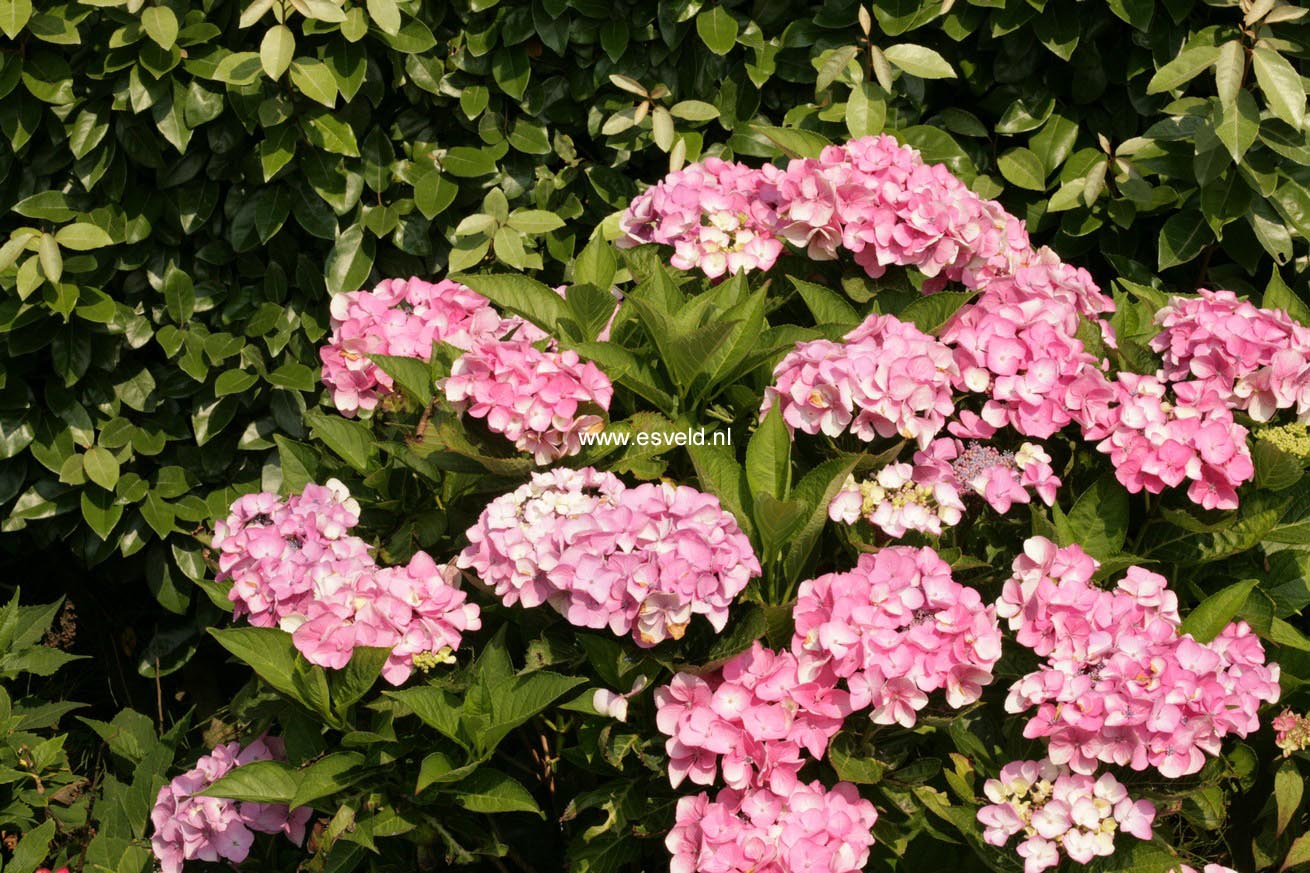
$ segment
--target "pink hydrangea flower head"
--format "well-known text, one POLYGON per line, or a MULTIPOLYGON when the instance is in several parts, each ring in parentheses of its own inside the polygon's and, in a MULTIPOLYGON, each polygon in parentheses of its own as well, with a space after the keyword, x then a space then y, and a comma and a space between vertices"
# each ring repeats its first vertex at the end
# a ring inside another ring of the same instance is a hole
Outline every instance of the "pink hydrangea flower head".
POLYGON ((897 546, 862 555, 850 572, 829 574, 801 583, 793 613, 795 628, 791 651, 813 671, 821 667, 846 682, 854 709, 870 708, 875 723, 913 726, 932 692, 944 689, 947 702, 955 709, 979 699, 1001 654, 1001 635, 994 606, 984 606, 976 591, 953 582, 949 567, 932 549, 897 546))
POLYGON ((1247 441, 1248 430, 1236 422, 1213 382, 1188 381, 1168 384, 1155 376, 1120 372, 1111 386, 1114 395, 1096 418, 1084 423, 1084 435, 1097 442, 1097 449, 1110 457, 1118 479, 1132 494, 1145 490, 1153 494, 1188 483, 1188 497, 1206 509, 1235 509, 1238 505, 1237 487, 1254 477, 1254 466, 1247 441))
POLYGON ((447 279, 434 284, 417 278, 385 280, 370 291, 355 291, 333 296, 330 307, 332 333, 327 344, 320 349, 323 382, 329 390, 334 405, 344 416, 369 415, 383 397, 395 390, 392 379, 367 356, 377 354, 428 359, 435 342, 446 342, 465 350, 481 342, 516 334, 518 338, 535 341, 544 335, 518 318, 502 318, 486 299, 470 289, 447 279))
POLYGON ((703 271, 712 280, 735 272, 770 269, 784 247, 775 234, 777 221, 771 201, 771 186, 766 186, 764 173, 746 166, 711 157, 672 173, 632 201, 619 222, 624 236, 616 243, 623 248, 651 242, 675 247, 670 263, 678 269, 703 271))
POLYGON ((1198 297, 1175 297, 1155 315, 1155 323, 1162 328, 1149 345, 1163 356, 1165 378, 1174 382, 1193 380, 1211 384, 1232 408, 1242 409, 1259 421, 1268 421, 1278 410, 1293 408, 1303 420, 1310 415, 1310 329, 1294 322, 1284 311, 1257 308, 1230 291, 1199 290, 1198 297))
POLYGON ((863 518, 893 538, 900 538, 911 530, 939 536, 943 529, 958 523, 964 509, 954 480, 937 467, 894 462, 880 470, 875 477, 859 482, 849 475, 829 506, 829 518, 851 524, 863 518))
POLYGON ((253 844, 255 833, 283 834, 297 845, 302 844, 312 810, 306 806, 291 811, 286 805, 273 805, 196 796, 234 768, 259 760, 286 760, 282 740, 266 736, 242 748, 237 742, 220 745, 198 760, 192 769, 174 779, 160 790, 150 816, 153 829, 150 846, 164 873, 182 873, 185 861, 229 862, 235 866, 245 861, 253 844))
POLYGON ((798 783, 784 791, 768 788, 722 789, 712 802, 705 793, 679 799, 674 826, 664 841, 672 856, 670 873, 696 873, 701 870, 728 873, 852 873, 864 869, 874 840, 871 830, 878 816, 872 803, 860 797, 854 785, 843 782, 829 789, 818 782, 798 783))
POLYGON ((268 492, 244 495, 233 503, 228 518, 216 522, 212 545, 218 553, 218 582, 232 581, 230 593, 236 619, 245 615, 253 626, 277 627, 286 615, 301 614, 319 586, 336 577, 349 577, 374 565, 365 542, 347 533, 359 520, 360 507, 343 483, 333 478, 324 485, 308 484, 301 493, 283 500, 268 492))
POLYGON ((614 388, 603 372, 590 362, 582 362, 574 351, 553 352, 540 350, 527 341, 482 343, 457 359, 443 385, 445 396, 457 411, 485 421, 488 429, 511 440, 520 451, 531 453, 538 464, 546 464, 581 451, 580 433, 597 431, 605 424, 601 414, 609 408, 614 388))
POLYGON ((921 469, 939 481, 949 484, 959 494, 971 494, 983 498, 995 511, 1005 514, 1015 503, 1026 504, 1031 502, 1033 492, 1048 505, 1053 504, 1060 482, 1050 465, 1051 459, 1042 447, 1025 441, 1014 451, 998 449, 995 445, 974 440, 965 443, 958 439, 943 437, 933 441, 928 448, 914 455, 916 479, 921 469))
POLYGON ((658 729, 667 736, 670 780, 674 788, 687 778, 695 784, 710 785, 721 770, 724 782, 736 789, 767 785, 776 791, 789 791, 803 762, 802 750, 821 758, 831 737, 840 729, 844 717, 851 711, 849 694, 835 687, 835 677, 828 671, 810 669, 789 652, 773 652, 757 642, 752 648, 730 659, 718 670, 705 675, 677 673, 669 684, 655 690, 658 729))
POLYGON ((1245 622, 1230 624, 1212 642, 1203 644, 1180 632, 1178 602, 1164 578, 1141 567, 1131 567, 1113 590, 1098 588, 1091 581, 1099 565, 1076 545, 1060 548, 1042 537, 1033 537, 1014 563, 1014 575, 1004 583, 996 613, 1008 622, 1019 643, 1034 650, 1044 663, 1012 685, 1005 706, 1013 714, 1036 708, 1023 731, 1027 738, 1047 737, 1051 762, 1091 775, 1101 762, 1144 770, 1151 766, 1170 779, 1197 772, 1228 733, 1244 737, 1259 727, 1258 710, 1261 702, 1275 702, 1279 696, 1278 665, 1265 665, 1264 650, 1245 622))
POLYGON ((351 577, 312 600, 292 628, 294 645, 311 663, 331 669, 344 669, 357 646, 387 647, 393 649, 382 671, 383 678, 392 685, 402 685, 417 667, 425 671, 439 663, 452 663, 464 632, 480 629, 480 607, 467 601, 467 595, 456 587, 459 572, 452 564, 439 568, 425 552, 416 552, 406 567, 374 568, 351 577))
POLYGON ((1003 767, 997 779, 986 780, 983 791, 991 803, 978 809, 977 818, 984 827, 984 840, 991 845, 1003 846, 1020 833, 1026 837, 1015 849, 1025 861, 1025 873, 1036 873, 1059 864, 1061 854, 1082 865, 1114 853, 1116 833, 1120 831, 1142 840, 1151 840, 1156 808, 1148 800, 1131 800, 1125 787, 1109 772, 1098 777, 1074 772, 1049 760, 1012 762, 1003 767))
POLYGON ((761 569, 747 538, 716 498, 689 487, 649 483, 628 490, 615 476, 586 468, 535 474, 531 482, 491 503, 468 533, 469 544, 458 559, 459 567, 473 569, 507 605, 537 606, 547 602, 574 625, 633 635, 639 645, 650 646, 668 638, 680 638, 693 615, 704 615, 718 631, 726 624, 730 603, 761 569))
POLYGON ((799 343, 774 369, 774 384, 765 390, 761 417, 777 402, 790 429, 837 436, 848 429, 864 441, 897 436, 916 440, 922 448, 935 436, 953 410, 951 383, 957 372, 951 350, 913 325, 890 316, 872 315, 837 344, 824 340, 799 343))

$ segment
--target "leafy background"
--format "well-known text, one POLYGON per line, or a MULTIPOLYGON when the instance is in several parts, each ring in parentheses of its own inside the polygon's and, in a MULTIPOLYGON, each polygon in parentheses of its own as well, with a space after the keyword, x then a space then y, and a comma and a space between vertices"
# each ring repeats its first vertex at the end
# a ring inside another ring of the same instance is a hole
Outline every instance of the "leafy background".
MULTIPOLYGON (((464 270, 531 271, 550 284, 595 278, 595 258, 578 258, 591 238, 613 235, 615 214, 641 186, 704 154, 760 161, 813 146, 804 130, 835 140, 888 131, 1026 219, 1034 237, 1091 272, 1126 305, 1118 325, 1129 355, 1144 328, 1130 302, 1201 286, 1234 288, 1306 316, 1310 173, 1303 78, 1310 20, 1290 5, 1134 0, 855 3, 538 1, 451 3, 309 0, 231 3, 0 0, 0 455, 0 548, 5 584, 44 604, 65 594, 78 610, 41 617, 76 629, 75 653, 95 657, 94 667, 42 680, 44 698, 89 700, 92 726, 110 747, 74 742, 74 769, 92 774, 68 823, 128 841, 141 836, 141 807, 181 739, 228 703, 244 678, 214 670, 227 654, 203 635, 219 618, 198 533, 242 491, 300 481, 317 470, 308 442, 323 419, 315 348, 326 336, 328 296, 393 276, 438 276, 464 270), (124 813, 90 812, 91 799, 124 813)), ((397 554, 445 535, 444 514, 429 510, 389 533, 397 554)), ((39 726, 62 714, 48 709, 11 731, 39 726)), ((61 665, 40 655, 36 674, 47 677, 61 665)), ((41 763, 58 772, 62 743, 41 763)), ((22 808, 49 807, 48 792, 22 808)))

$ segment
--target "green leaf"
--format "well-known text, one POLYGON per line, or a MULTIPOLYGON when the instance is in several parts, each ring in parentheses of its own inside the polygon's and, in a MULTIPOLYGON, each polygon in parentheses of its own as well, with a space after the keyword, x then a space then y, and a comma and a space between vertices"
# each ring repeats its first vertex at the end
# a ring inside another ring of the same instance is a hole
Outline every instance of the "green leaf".
MULTIPOLYGON (((1090 555, 1100 561, 1107 561, 1121 551, 1126 538, 1130 517, 1128 493, 1112 474, 1106 474, 1097 480, 1080 495, 1065 519, 1070 537, 1069 541, 1060 545, 1078 544, 1090 555)), ((1057 520, 1057 529, 1061 526, 1057 520)))
POLYGON ((1244 76, 1246 63, 1246 52, 1241 40, 1233 39, 1220 46, 1214 65, 1217 92, 1222 103, 1226 106, 1234 104, 1244 76))
POLYGON ((1025 189, 1040 191, 1045 190, 1045 168, 1041 159, 1033 152, 1027 148, 1017 147, 1008 150, 999 157, 997 163, 1003 177, 1008 181, 1025 189))
POLYGON ((401 25, 401 15, 396 0, 367 0, 366 7, 370 18, 383 32, 394 36, 399 34, 401 25))
POLYGON ((330 699, 329 688, 325 673, 321 668, 308 664, 295 648, 290 634, 277 628, 235 627, 222 629, 211 628, 207 631, 228 652, 250 667, 268 685, 336 726, 337 722, 329 707, 330 699))
POLYGON ((46 858, 56 831, 56 819, 50 818, 40 825, 27 831, 14 849, 11 857, 4 867, 6 873, 32 873, 46 858))
POLYGON ((63 259, 58 245, 54 236, 48 233, 42 233, 38 245, 38 256, 41 269, 46 279, 53 283, 57 283, 62 278, 63 268, 63 259))
POLYGON ((94 224, 86 222, 78 222, 66 226, 57 231, 55 235, 55 240, 60 247, 75 251, 86 251, 111 245, 114 241, 110 235, 100 227, 94 224))
POLYGON ((779 405, 775 404, 760 423, 747 445, 745 472, 752 496, 757 501, 761 495, 768 494, 780 500, 786 499, 789 487, 791 438, 787 426, 783 421, 779 405))
POLYGON ((358 752, 335 752, 315 761, 307 767, 295 773, 296 789, 286 804, 292 808, 308 805, 315 801, 342 791, 361 780, 368 772, 364 767, 365 757, 358 752))
POLYGON ((1246 89, 1240 89, 1234 102, 1230 104, 1218 104, 1214 119, 1215 134, 1228 151, 1234 162, 1240 164, 1245 153, 1256 140, 1259 130, 1259 110, 1252 95, 1246 89))
POLYGON ((569 692, 586 682, 585 677, 567 676, 543 670, 519 676, 512 676, 493 683, 485 691, 490 704, 484 724, 473 735, 482 757, 488 757, 505 737, 516 728, 546 709, 569 692))
POLYGON ((268 29, 261 42, 259 55, 261 67, 270 78, 276 81, 285 73, 292 63, 296 45, 294 34, 285 24, 278 24, 268 29))
POLYGON ((1266 45, 1257 45, 1252 52, 1251 59, 1257 82, 1265 96, 1269 107, 1275 115, 1299 130, 1304 119, 1306 94, 1301 77, 1291 63, 1276 51, 1266 45))
POLYGON ((701 100, 681 100, 669 108, 669 113, 675 118, 697 122, 709 121, 719 117, 721 111, 712 104, 701 100))
POLYGON ((199 792, 200 796, 215 797, 259 803, 288 804, 296 794, 298 783, 296 771, 287 762, 272 760, 260 760, 238 766, 216 780, 206 789, 199 792))
POLYGON ((854 86, 848 98, 844 120, 848 130, 853 137, 871 136, 881 133, 885 126, 887 110, 886 103, 875 85, 869 82, 859 82, 854 86))
POLYGON ((330 696, 333 708, 343 716, 348 707, 360 700, 373 687, 380 675, 392 652, 390 647, 380 647, 358 646, 352 650, 350 660, 342 670, 333 672, 329 678, 330 696))
POLYGON ((320 149, 348 157, 359 157, 360 153, 354 132, 348 122, 319 110, 309 117, 309 125, 304 128, 308 141, 320 149))
POLYGON ((552 212, 546 210, 530 209, 519 209, 511 213, 507 222, 510 227, 521 232, 531 234, 542 234, 563 227, 565 223, 559 216, 552 212))
POLYGON ((374 456, 376 448, 372 432, 369 427, 361 422, 338 417, 314 408, 305 414, 305 420, 311 426, 314 437, 320 440, 359 472, 366 472, 370 459, 374 456))
POLYGON ((441 161, 443 169, 455 176, 463 178, 474 178, 496 172, 496 162, 494 156, 481 149, 461 146, 450 149, 441 161))
POLYGON ((530 812, 544 819, 545 815, 529 792, 518 782, 504 773, 489 767, 480 767, 466 778, 450 787, 457 805, 472 812, 479 813, 530 812))
POLYGON ((522 100, 530 79, 531 67, 525 46, 499 48, 494 55, 492 63, 492 71, 495 81, 505 93, 516 100, 522 100))
POLYGON ((176 42, 179 30, 178 22, 175 14, 169 7, 162 5, 152 5, 141 11, 141 23, 148 36, 161 48, 167 50, 172 48, 176 42))
POLYGON ((509 310, 527 319, 549 333, 557 333, 559 320, 568 314, 565 300, 547 286, 533 279, 520 275, 494 275, 458 274, 449 278, 467 286, 490 300, 500 308, 509 310))
POLYGON ((725 7, 717 5, 699 13, 696 18, 696 30, 705 46, 718 55, 725 55, 734 47, 739 31, 739 25, 725 7))
POLYGON ((374 259, 375 239, 371 234, 366 234, 362 224, 355 224, 340 234, 328 256, 325 267, 325 280, 329 293, 335 294, 356 290, 364 286, 372 269, 374 259))
POLYGON ((754 129, 770 140, 787 156, 817 158, 824 147, 832 144, 827 138, 813 131, 791 128, 754 125, 754 129))
POLYGON ((828 288, 799 279, 788 274, 788 279, 797 290, 812 314, 817 324, 836 324, 853 328, 860 323, 861 319, 854 308, 844 296, 828 288))
POLYGON ((173 506, 161 498, 156 492, 152 491, 146 497, 140 509, 143 518, 161 540, 174 530, 176 515, 173 506))
POLYGON ((1276 809, 1276 836, 1281 837, 1299 809, 1305 789, 1305 780, 1301 775, 1296 762, 1292 760, 1284 760, 1275 773, 1274 794, 1276 809))
POLYGON ((0 0, 0 29, 10 40, 15 40, 30 20, 33 10, 31 0, 0 0))
POLYGON ((1158 265, 1161 270, 1189 262, 1199 255, 1202 249, 1213 240, 1213 235, 1202 215, 1198 212, 1189 210, 1172 215, 1161 228, 1158 239, 1158 265))
POLYGON ((861 459, 861 455, 847 455, 822 462, 811 469, 803 476, 792 492, 792 497, 808 509, 808 516, 789 538, 783 559, 785 575, 789 581, 798 580, 803 572, 819 536, 828 520, 828 507, 838 491, 861 459))
POLYGON ((698 446, 688 444, 687 450, 692 460, 701 489, 715 495, 725 509, 733 513, 741 529, 749 535, 754 529, 751 519, 751 499, 745 471, 737 461, 730 448, 710 445, 698 446))
POLYGON ((1173 90, 1188 82, 1213 65, 1218 57, 1220 50, 1217 46, 1197 45, 1185 49, 1176 57, 1157 71, 1147 84, 1147 94, 1154 94, 1173 90))
POLYGON ((1252 457, 1255 468, 1255 480, 1258 487, 1277 492, 1291 487, 1299 482, 1304 476, 1304 467, 1300 458, 1282 450, 1267 440, 1256 439, 1252 451, 1252 457))
POLYGON ((118 461, 110 451, 102 447, 97 446, 89 449, 82 456, 83 468, 88 478, 94 483, 107 490, 112 491, 120 476, 120 466, 118 461))
POLYGON ((573 262, 573 281, 577 283, 585 283, 601 289, 608 289, 612 283, 617 270, 618 262, 611 245, 605 241, 601 234, 595 234, 573 262))
POLYGON ((885 48, 882 52, 888 61, 905 72, 924 79, 956 78, 956 73, 950 64, 936 51, 927 47, 910 43, 902 43, 885 48))
POLYGON ((369 355, 370 359, 403 389, 422 405, 426 406, 433 398, 434 385, 429 363, 417 358, 383 355, 369 355))
POLYGON ((902 322, 912 323, 925 333, 934 334, 945 326, 959 309, 966 304, 975 295, 971 292, 939 292, 914 300, 898 312, 895 317, 902 322))
POLYGON ((1249 579, 1228 586, 1205 599, 1184 618, 1179 630, 1183 634, 1189 634, 1199 642, 1207 643, 1214 639, 1240 612, 1258 583, 1256 579, 1249 579))
POLYGON ((1293 319, 1303 325, 1310 326, 1310 306, 1289 288, 1282 279, 1279 270, 1275 267, 1271 272, 1270 280, 1266 286, 1261 303, 1262 307, 1284 311, 1293 319))
POLYGON ((301 93, 330 109, 335 106, 337 94, 337 85, 336 80, 327 64, 311 58, 302 58, 290 63, 290 80, 301 93))

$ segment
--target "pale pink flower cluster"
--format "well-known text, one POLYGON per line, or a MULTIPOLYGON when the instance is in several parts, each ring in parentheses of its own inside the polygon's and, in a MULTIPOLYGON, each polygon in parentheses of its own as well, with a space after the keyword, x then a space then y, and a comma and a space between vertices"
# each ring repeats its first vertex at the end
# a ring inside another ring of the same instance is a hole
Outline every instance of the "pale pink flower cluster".
POLYGON ((520 339, 541 339, 540 331, 516 318, 503 319, 485 298, 470 289, 447 279, 434 284, 417 278, 384 280, 371 291, 354 291, 334 296, 330 301, 331 337, 320 350, 323 383, 329 388, 334 406, 346 416, 372 413, 381 398, 394 390, 393 379, 368 358, 374 354, 429 359, 435 342, 445 342, 467 351, 482 341, 497 340, 514 331, 520 339))
POLYGON ((1238 506, 1237 487, 1254 476, 1254 467, 1247 441, 1248 429, 1236 423, 1221 394, 1211 382, 1192 381, 1167 384, 1157 377, 1123 372, 1109 385, 1107 399, 1089 412, 1083 428, 1086 438, 1099 441, 1096 448, 1110 457, 1118 480, 1133 494, 1144 489, 1154 494, 1189 481, 1188 498, 1207 509, 1233 509, 1238 506))
POLYGON ((529 340, 483 343, 458 358, 443 385, 445 396, 456 410, 486 421, 488 429, 511 440, 520 451, 531 453, 540 465, 581 451, 580 434, 598 431, 605 423, 600 413, 609 409, 614 387, 604 373, 591 362, 584 362, 571 350, 560 352, 538 350, 529 340))
POLYGON ((957 373, 951 350, 913 325, 890 316, 872 315, 847 335, 842 343, 819 340, 801 343, 778 364, 774 372, 774 384, 765 390, 761 417, 778 402, 788 428, 835 437, 848 429, 862 440, 899 436, 916 440, 922 448, 934 437, 952 412, 951 383, 957 373))
POLYGON ((468 533, 469 544, 457 559, 460 568, 473 569, 506 605, 536 606, 547 602, 576 627, 609 628, 616 634, 632 634, 639 645, 651 646, 668 638, 680 639, 694 614, 705 615, 717 632, 725 626, 732 600, 761 569, 747 538, 715 497, 686 486, 648 483, 629 489, 613 475, 585 467, 580 470, 557 469, 533 475, 532 481, 490 503, 468 533))
POLYGON ((1200 290, 1196 298, 1175 297, 1156 314, 1155 321, 1163 330, 1151 340, 1151 347, 1163 356, 1165 377, 1171 381, 1198 380, 1212 385, 1232 408, 1245 410, 1258 421, 1268 421, 1279 409, 1294 409, 1301 421, 1310 420, 1310 329, 1296 323, 1283 311, 1258 308, 1229 291, 1200 290))
POLYGON ((1007 513, 1014 504, 1029 504, 1034 492, 1047 506, 1054 503, 1060 481, 1050 464, 1051 459, 1041 446, 1024 441, 1016 451, 998 449, 992 444, 971 440, 967 443, 955 438, 944 437, 933 441, 927 449, 914 455, 916 478, 921 468, 950 483, 959 493, 979 495, 998 513, 1007 513))
POLYGON ((857 482, 853 475, 848 476, 830 504, 828 512, 832 520, 852 524, 863 518, 893 538, 900 538, 911 530, 938 536, 944 528, 960 522, 964 508, 955 484, 949 473, 932 467, 912 466, 906 463, 893 463, 881 469, 874 478, 857 482))
POLYGON ((291 810, 285 805, 253 803, 197 795, 235 768, 256 761, 285 760, 284 744, 276 737, 262 737, 243 748, 236 742, 220 745, 198 760, 192 769, 174 779, 160 790, 150 816, 154 831, 151 838, 152 850, 164 873, 182 873, 185 861, 228 862, 235 866, 247 860, 256 833, 283 834, 296 845, 302 845, 312 811, 308 806, 291 810))
POLYGON ((665 179, 632 200, 619 225, 625 235, 616 243, 622 248, 650 242, 674 246, 675 252, 670 261, 678 269, 699 269, 711 278, 754 269, 770 269, 784 248, 775 235, 776 219, 761 171, 743 165, 711 157, 669 174, 665 179))
POLYGON ((234 604, 234 618, 246 615, 251 624, 262 627, 276 627, 284 615, 303 613, 320 581, 330 576, 351 576, 374 564, 366 542, 348 533, 359 521, 360 507, 343 483, 333 478, 325 485, 307 484, 301 493, 284 500, 269 492, 242 495, 232 504, 228 518, 216 522, 212 545, 218 553, 218 582, 232 581, 229 597, 234 604))
POLYGON ((402 685, 417 667, 427 670, 439 663, 454 663, 453 651, 459 647, 463 633, 481 628, 479 606, 466 602, 467 594, 458 588, 459 570, 450 564, 440 568, 425 552, 416 552, 407 567, 372 568, 349 577, 329 576, 323 581, 301 615, 284 617, 282 627, 292 631, 294 644, 310 663, 336 670, 346 667, 356 646, 389 647, 392 651, 380 673, 391 685, 402 685))
POLYGON ((1092 774, 1100 761, 1143 770, 1152 766, 1168 779, 1196 773, 1208 754, 1218 754, 1223 737, 1231 733, 1243 737, 1259 728, 1258 711, 1261 701, 1275 702, 1279 696, 1278 665, 1267 665, 1259 640, 1244 622, 1231 623, 1208 645, 1180 632, 1177 599, 1162 576, 1133 566, 1111 591, 1090 584, 1099 564, 1076 545, 1060 548, 1042 536, 1028 539, 997 604, 997 615, 1008 620, 1018 642, 1045 659, 1042 665, 1010 687, 1006 710, 1017 714, 1036 707, 1023 732, 1027 738, 1047 737, 1050 759, 1079 773, 1092 774))
MULTIPOLYGON (((1235 869, 1218 864, 1213 863, 1205 864, 1201 873, 1239 873, 1235 869)), ((1185 864, 1172 869, 1169 873, 1198 873, 1197 869, 1185 864)))
POLYGON ((841 782, 829 790, 816 780, 810 784, 798 783, 786 791, 764 788, 720 790, 712 802, 706 793, 681 798, 677 803, 675 824, 664 841, 672 857, 669 873, 857 873, 867 864, 877 814, 873 804, 861 797, 853 784, 841 782))
POLYGON ((854 710, 870 707, 874 723, 913 726, 930 693, 945 688, 947 703, 956 709, 979 699, 1001 654, 1001 635, 995 607, 983 605, 977 591, 954 582, 949 567, 932 549, 897 546, 862 555, 850 572, 828 574, 802 583, 793 612, 795 627, 792 648, 808 675, 829 669, 846 683, 854 710))
POLYGON ((724 238, 715 234, 712 245, 700 246, 701 228, 719 223, 749 229, 749 241, 786 239, 816 260, 832 260, 843 248, 872 276, 879 277, 892 265, 918 268, 936 289, 949 280, 977 289, 996 279, 1016 278, 1029 289, 1026 295, 1068 301, 1091 319, 1114 308, 1085 271, 1063 264, 1049 248, 1033 249, 1023 223, 995 202, 981 199, 943 165, 927 165, 917 151, 886 135, 853 139, 844 145, 825 147, 818 158, 790 160, 784 169, 768 164, 756 170, 711 158, 676 172, 633 200, 621 219, 622 247, 652 242, 676 246, 674 267, 701 270, 712 277, 740 269, 769 269, 782 246, 739 258, 729 266, 723 254, 724 238))
POLYGON ((271 493, 246 494, 233 503, 229 517, 216 523, 212 546, 219 551, 218 581, 232 580, 229 596, 234 604, 234 619, 247 614, 251 625, 280 628, 291 633, 294 646, 312 663, 335 669, 344 668, 356 646, 389 647, 393 650, 381 674, 390 684, 401 685, 418 665, 423 670, 449 660, 463 632, 480 628, 479 608, 456 587, 459 576, 456 567, 438 567, 427 554, 417 551, 407 567, 378 568, 366 542, 348 532, 359 521, 359 507, 344 484, 333 478, 324 486, 312 484, 284 501, 271 493))
POLYGON ((833 676, 818 665, 806 665, 790 652, 775 652, 756 642, 753 647, 727 661, 719 670, 704 676, 678 672, 668 685, 656 689, 657 726, 665 734, 671 784, 676 788, 685 778, 698 785, 711 785, 721 768, 724 783, 735 789, 764 786, 786 794, 796 785, 796 775, 804 763, 802 749, 821 759, 832 736, 840 729, 844 717, 852 711, 850 694, 835 688, 833 676))
POLYGON ((1017 853, 1025 859, 1024 873, 1036 873, 1059 864, 1062 854, 1081 865, 1115 853, 1115 834, 1121 831, 1143 840, 1151 840, 1156 809, 1150 801, 1129 798, 1127 790, 1110 772, 1097 777, 1073 772, 1048 760, 1011 761, 1002 768, 998 779, 987 779, 983 791, 992 804, 981 807, 976 816, 984 827, 983 838, 990 845, 1003 846, 1017 833, 1026 837, 1017 847, 1017 853))
POLYGON ((1290 756, 1293 752, 1310 749, 1310 716, 1295 713, 1289 709, 1284 709, 1272 722, 1272 726, 1275 732, 1275 740, 1277 747, 1283 751, 1284 758, 1290 756))
POLYGON ((981 411, 981 419, 992 428, 1011 426, 1022 435, 1044 439, 1078 419, 1077 405, 1069 400, 1068 394, 1086 370, 1096 371, 1097 363, 1075 336, 1079 315, 1073 304, 1041 295, 1018 297, 1013 293, 1026 287, 1012 281, 987 288, 977 301, 960 309, 942 332, 942 341, 953 348, 957 367, 955 386, 959 391, 990 394, 981 411))

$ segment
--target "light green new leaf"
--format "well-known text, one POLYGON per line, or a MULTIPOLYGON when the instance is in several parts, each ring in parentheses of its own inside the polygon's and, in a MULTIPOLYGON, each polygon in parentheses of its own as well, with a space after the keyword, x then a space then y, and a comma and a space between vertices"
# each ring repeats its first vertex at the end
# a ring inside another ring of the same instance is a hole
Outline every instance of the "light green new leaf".
POLYGON ((148 36, 164 50, 171 49, 176 42, 179 30, 178 22, 175 14, 169 7, 161 5, 153 5, 143 10, 141 14, 141 23, 148 36))
POLYGON ((1033 152, 1027 148, 1017 147, 1008 150, 998 158, 998 167, 1006 180, 1025 189, 1039 191, 1045 190, 1045 176, 1046 170, 1041 159, 1033 152))
POLYGON ((261 42, 259 55, 261 67, 269 77, 276 81, 284 74, 292 62, 296 44, 294 34, 285 24, 278 24, 269 28, 261 42))
POLYGON ((0 0, 0 30, 11 40, 16 39, 30 20, 33 10, 31 0, 0 0))
POLYGON ((113 453, 103 447, 97 446, 86 451, 82 459, 84 471, 90 480, 104 489, 112 491, 117 483, 120 475, 120 465, 113 453))
POLYGON ((696 19, 696 29, 703 43, 713 52, 718 55, 726 55, 735 44, 739 30, 739 25, 729 12, 722 5, 717 5, 699 13, 696 19))
POLYGON ((1256 79, 1271 109, 1275 115, 1296 128, 1301 128, 1305 112, 1306 94, 1302 79, 1290 62, 1273 49, 1265 45, 1257 45, 1252 52, 1252 64, 1256 79))
POLYGON ((1220 46, 1214 64, 1216 87, 1220 101, 1225 105, 1232 105, 1236 100, 1245 70, 1246 54, 1241 41, 1234 39, 1220 46))
POLYGON ((337 94, 337 83, 329 67, 324 62, 310 58, 300 58, 290 64, 291 81, 301 93, 330 109, 335 106, 337 94))
POLYGON ((1147 84, 1147 93, 1154 94, 1173 90, 1188 82, 1213 65, 1218 57, 1220 50, 1218 46, 1196 45, 1185 49, 1176 57, 1158 70, 1147 84))
POLYGON ((1215 134, 1228 151, 1235 163, 1240 164, 1246 152, 1256 140, 1260 127, 1258 106, 1250 92, 1244 89, 1239 89, 1235 101, 1230 104, 1219 103, 1214 116, 1215 134))
POLYGON ((366 7, 370 18, 381 30, 390 35, 394 36, 399 33, 401 24, 401 15, 396 0, 366 0, 366 7))
POLYGON ((926 79, 956 78, 956 74, 952 66, 936 51, 927 47, 910 43, 903 43, 885 48, 882 53, 890 63, 909 74, 926 79))
POLYGON ((79 222, 62 227, 55 235, 55 240, 60 247, 75 251, 88 251, 113 244, 113 239, 107 232, 97 225, 87 222, 79 222))

